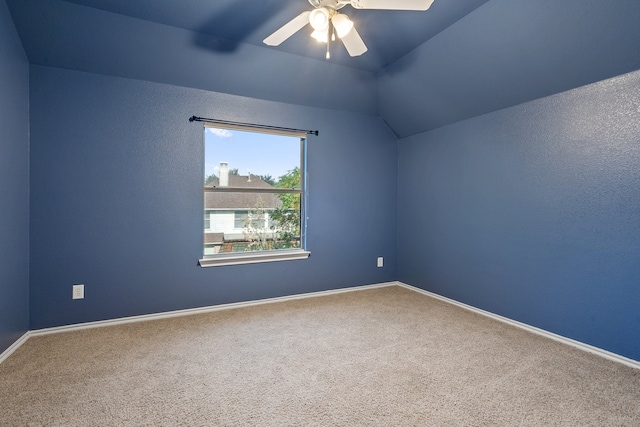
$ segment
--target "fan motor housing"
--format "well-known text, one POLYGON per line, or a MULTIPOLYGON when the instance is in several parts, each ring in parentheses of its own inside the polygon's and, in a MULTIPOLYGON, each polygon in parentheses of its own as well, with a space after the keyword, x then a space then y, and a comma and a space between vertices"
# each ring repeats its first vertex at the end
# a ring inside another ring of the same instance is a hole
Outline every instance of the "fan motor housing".
POLYGON ((326 8, 336 10, 340 9, 345 6, 346 3, 339 3, 338 0, 308 0, 311 5, 316 8, 326 8))

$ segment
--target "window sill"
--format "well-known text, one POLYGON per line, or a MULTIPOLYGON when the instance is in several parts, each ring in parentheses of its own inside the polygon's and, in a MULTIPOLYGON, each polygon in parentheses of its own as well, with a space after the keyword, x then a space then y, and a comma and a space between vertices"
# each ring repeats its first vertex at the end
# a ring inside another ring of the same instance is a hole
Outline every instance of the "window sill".
POLYGON ((289 250, 285 251, 278 251, 255 253, 239 253, 215 255, 210 257, 206 257, 199 260, 199 265, 202 267, 207 267, 224 266, 244 264, 270 262, 305 259, 310 256, 310 252, 303 250, 289 250))

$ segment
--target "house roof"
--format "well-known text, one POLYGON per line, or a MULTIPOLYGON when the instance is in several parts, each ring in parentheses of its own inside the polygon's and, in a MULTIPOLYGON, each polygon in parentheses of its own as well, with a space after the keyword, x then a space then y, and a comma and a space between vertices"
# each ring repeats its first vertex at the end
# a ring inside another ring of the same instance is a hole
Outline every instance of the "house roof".
POLYGON ((222 232, 215 232, 211 233, 207 231, 204 235, 204 243, 207 244, 222 244, 224 241, 224 233, 222 232))
MULTIPOLYGON (((281 202, 277 194, 261 193, 235 192, 205 192, 205 209, 213 209, 248 210, 258 208, 272 209, 280 206, 281 202)), ((274 188, 269 184, 257 176, 253 175, 248 176, 244 175, 232 175, 229 175, 229 187, 236 188, 274 188)), ((206 187, 219 187, 219 179, 215 177, 206 187)))

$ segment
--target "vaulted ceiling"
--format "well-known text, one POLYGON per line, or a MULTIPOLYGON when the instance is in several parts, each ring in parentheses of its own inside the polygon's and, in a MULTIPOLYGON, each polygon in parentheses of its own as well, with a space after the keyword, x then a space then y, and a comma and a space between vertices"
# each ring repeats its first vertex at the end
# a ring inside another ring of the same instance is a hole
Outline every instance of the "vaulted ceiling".
MULTIPOLYGON (((115 13, 219 37, 218 43, 210 43, 210 49, 231 52, 237 48, 239 43, 247 43, 266 48, 262 40, 297 15, 313 8, 307 0, 188 0, 159 2, 155 0, 67 0, 77 4, 93 7, 115 13)), ((352 59, 345 50, 338 42, 332 52, 332 62, 351 67, 377 72, 449 26, 484 3, 489 0, 465 0, 449 1, 445 0, 428 12, 359 10, 349 7, 340 10, 356 21, 358 30, 369 46, 369 53, 352 59)), ((309 37, 310 31, 308 27, 274 49, 320 60, 325 58, 325 45, 314 42, 309 37)))
POLYGON ((302 11, 312 9, 306 0, 6 0, 31 64, 51 66, 229 93, 254 98, 380 115, 400 138, 457 121, 640 69, 640 1, 632 0, 436 0, 427 12, 345 9, 370 50, 360 57, 350 57, 338 41, 332 47, 331 60, 324 60, 325 47, 311 39, 305 28, 277 47, 264 46, 263 39, 302 11))

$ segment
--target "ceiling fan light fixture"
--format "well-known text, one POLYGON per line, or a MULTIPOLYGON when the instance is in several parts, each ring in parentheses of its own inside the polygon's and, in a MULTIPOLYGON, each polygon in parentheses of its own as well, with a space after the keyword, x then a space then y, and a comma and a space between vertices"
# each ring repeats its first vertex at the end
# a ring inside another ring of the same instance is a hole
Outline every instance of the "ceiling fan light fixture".
POLYGON ((327 8, 320 8, 313 10, 309 16, 309 21, 311 25, 316 31, 320 31, 324 30, 328 28, 330 18, 330 14, 327 8))
POLYGON ((327 29, 323 29, 325 30, 314 30, 311 35, 311 37, 312 37, 319 42, 324 43, 328 43, 328 33, 327 29))
POLYGON ((351 57, 359 56, 368 51, 367 47, 354 26, 353 22, 345 15, 338 13, 343 7, 349 5, 356 9, 373 9, 419 11, 426 11, 435 0, 307 0, 315 8, 311 11, 304 11, 262 41, 269 46, 277 46, 307 25, 310 25, 313 29, 312 37, 322 43, 326 43, 326 58, 330 59, 330 41, 335 41, 336 34, 341 39, 344 46, 351 57))
POLYGON ((341 38, 347 35, 353 28, 354 24, 345 14, 335 13, 331 19, 332 24, 336 30, 338 37, 341 38))

